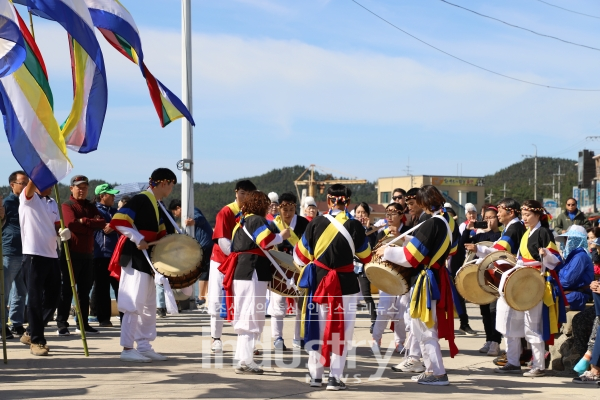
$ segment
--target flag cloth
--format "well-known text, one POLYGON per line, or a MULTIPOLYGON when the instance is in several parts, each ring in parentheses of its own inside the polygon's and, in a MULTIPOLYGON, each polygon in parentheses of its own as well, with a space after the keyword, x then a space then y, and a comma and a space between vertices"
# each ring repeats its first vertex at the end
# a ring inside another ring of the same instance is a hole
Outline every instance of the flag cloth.
POLYGON ((164 127, 175 120, 184 117, 193 125, 196 125, 189 111, 180 99, 150 73, 143 60, 143 53, 138 29, 130 13, 118 0, 84 0, 89 9, 93 22, 110 44, 122 54, 140 67, 142 74, 146 80, 150 92, 150 96, 160 120, 161 126, 164 127))
POLYGON ((9 0, 0 0, 0 77, 6 76, 16 71, 25 61, 26 53, 25 43, 19 27, 15 9, 9 0))
POLYGON ((70 114, 61 127, 61 132, 69 148, 80 153, 88 153, 96 150, 98 145, 107 107, 107 85, 105 67, 102 52, 94 32, 93 22, 86 4, 80 0, 27 0, 26 4, 32 13, 52 20, 62 25, 69 35, 69 42, 71 49, 73 76, 74 99, 70 114))
POLYGON ((67 154, 66 144, 53 113, 53 99, 45 66, 39 50, 22 19, 14 10, 23 37, 26 51, 26 58, 23 65, 10 75, 0 78, 0 110, 4 117, 5 129, 11 150, 17 161, 37 187, 42 191, 52 186, 69 174, 72 166, 67 154))

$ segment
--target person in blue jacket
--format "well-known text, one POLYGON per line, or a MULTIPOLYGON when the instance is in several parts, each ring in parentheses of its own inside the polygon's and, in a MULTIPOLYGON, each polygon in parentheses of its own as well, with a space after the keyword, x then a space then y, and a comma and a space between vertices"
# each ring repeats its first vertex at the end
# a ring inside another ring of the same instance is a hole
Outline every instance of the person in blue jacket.
MULTIPOLYGON (((213 229, 199 208, 194 207, 194 216, 193 220, 189 219, 185 222, 185 226, 194 225, 194 236, 201 246, 203 250, 202 268, 202 272, 199 278, 199 298, 200 304, 204 303, 208 286, 207 285, 209 274, 209 267, 212 250, 214 243, 212 239, 213 233, 213 229)), ((180 218, 182 212, 180 199, 172 199, 169 205, 169 209, 175 218, 180 218)))
POLYGON ((586 229, 581 226, 573 225, 564 233, 556 238, 556 241, 562 243, 564 247, 563 254, 564 263, 558 272, 559 278, 569 304, 571 311, 583 311, 587 302, 591 300, 592 294, 589 285, 594 279, 594 266, 590 254, 587 250, 587 234, 586 229))

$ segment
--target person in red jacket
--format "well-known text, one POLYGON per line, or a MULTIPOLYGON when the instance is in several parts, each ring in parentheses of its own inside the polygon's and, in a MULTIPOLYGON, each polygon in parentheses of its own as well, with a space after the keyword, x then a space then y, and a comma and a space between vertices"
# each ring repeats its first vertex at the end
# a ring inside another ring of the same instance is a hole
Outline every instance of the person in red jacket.
MULTIPOLYGON (((65 226, 71 231, 71 237, 68 243, 73 270, 74 279, 77 284, 77 290, 83 323, 86 334, 98 334, 97 330, 89 326, 88 320, 89 308, 89 296, 93 281, 93 266, 94 232, 106 227, 106 222, 92 202, 87 199, 89 184, 88 178, 81 175, 72 177, 70 186, 71 196, 62 205, 62 209, 65 226)), ((70 313, 72 298, 72 292, 65 252, 61 251, 60 264, 62 277, 61 294, 58 306, 56 318, 59 336, 70 336, 68 319, 70 313)), ((80 333, 78 327, 75 332, 80 333)))

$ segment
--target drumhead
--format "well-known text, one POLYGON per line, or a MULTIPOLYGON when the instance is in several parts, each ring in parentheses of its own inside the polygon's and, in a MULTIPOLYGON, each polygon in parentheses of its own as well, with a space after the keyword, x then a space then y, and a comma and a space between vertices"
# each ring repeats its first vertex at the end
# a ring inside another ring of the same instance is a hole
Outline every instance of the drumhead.
POLYGON ((499 261, 505 261, 510 264, 516 265, 516 257, 511 253, 504 251, 497 251, 490 254, 484 258, 482 262, 478 266, 478 271, 477 278, 479 286, 485 291, 491 294, 497 295, 498 291, 490 287, 486 283, 485 276, 485 272, 492 263, 499 261))
MULTIPOLYGON (((473 261, 477 255, 476 254, 475 252, 472 252, 468 251, 465 260, 463 264, 464 265, 473 261)), ((494 243, 490 241, 483 241, 476 244, 479 245, 486 247, 491 247, 494 243)))
POLYGON ((294 261, 293 256, 287 253, 275 250, 269 250, 269 254, 274 258, 282 269, 286 269, 295 272, 300 273, 300 268, 296 265, 294 261))
POLYGON ((409 284, 402 275, 386 266, 387 265, 377 262, 371 262, 365 266, 365 273, 368 279, 382 291, 391 295, 405 295, 409 290, 409 284))
POLYGON ((203 253, 202 248, 195 238, 181 234, 173 234, 162 237, 153 248, 151 254, 151 259, 156 270, 167 277, 174 277, 186 275, 197 269, 202 261, 203 253))
POLYGON ((545 281, 539 270, 531 267, 525 267, 514 271, 506 278, 506 282, 503 290, 503 294, 508 305, 512 308, 518 311, 526 311, 531 309, 543 300, 545 288, 545 281))
POLYGON ((463 298, 468 301, 475 304, 482 305, 490 304, 498 298, 494 295, 482 289, 478 282, 478 264, 469 264, 460 268, 457 272, 455 280, 456 289, 463 298))

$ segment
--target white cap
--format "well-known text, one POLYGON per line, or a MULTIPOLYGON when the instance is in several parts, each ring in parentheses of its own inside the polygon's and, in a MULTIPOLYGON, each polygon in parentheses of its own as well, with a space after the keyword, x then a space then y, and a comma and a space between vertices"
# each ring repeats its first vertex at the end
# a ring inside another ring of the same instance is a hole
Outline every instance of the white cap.
POLYGON ((465 212, 477 212, 477 208, 471 203, 466 203, 465 206, 465 212))
POLYGON ((317 206, 316 202, 314 198, 310 196, 306 196, 304 202, 304 208, 309 207, 307 206, 312 206, 317 207, 317 206))
POLYGON ((279 199, 278 194, 274 192, 270 192, 268 195, 269 198, 272 203, 279 203, 279 199))
POLYGON ((444 208, 452 208, 452 205, 451 204, 447 202, 447 203, 444 204, 444 208))

